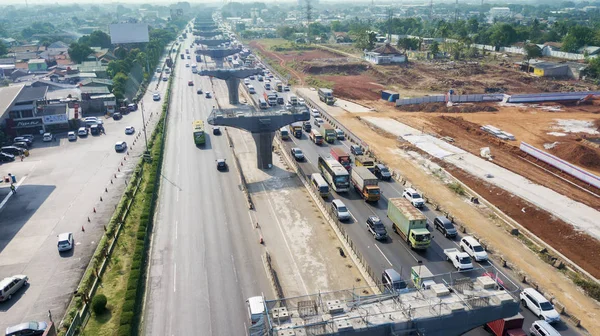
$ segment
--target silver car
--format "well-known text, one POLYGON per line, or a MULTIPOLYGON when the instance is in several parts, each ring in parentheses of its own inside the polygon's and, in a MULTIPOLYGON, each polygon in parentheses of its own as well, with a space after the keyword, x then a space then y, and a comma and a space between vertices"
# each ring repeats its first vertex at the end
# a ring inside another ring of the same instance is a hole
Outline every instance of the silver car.
POLYGON ((25 275, 13 275, 15 276, 7 277, 0 281, 0 302, 10 300, 13 294, 17 292, 19 289, 28 284, 28 277, 25 275))

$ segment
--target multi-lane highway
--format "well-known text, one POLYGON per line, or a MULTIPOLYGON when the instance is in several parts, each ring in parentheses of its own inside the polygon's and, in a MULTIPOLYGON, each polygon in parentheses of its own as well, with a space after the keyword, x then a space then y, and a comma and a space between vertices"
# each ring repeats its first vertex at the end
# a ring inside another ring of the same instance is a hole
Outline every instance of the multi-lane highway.
MULTIPOLYGON (((216 100, 196 93, 197 89, 214 92, 214 96, 225 101, 227 92, 224 85, 213 88, 210 79, 193 74, 185 65, 196 61, 177 58, 174 78, 163 169, 156 224, 154 229, 144 327, 144 335, 245 335, 248 320, 245 301, 248 297, 263 294, 267 297, 273 297, 262 263, 259 249, 253 237, 245 200, 239 188, 239 177, 231 164, 228 172, 217 172, 215 162, 216 158, 224 158, 232 164, 231 152, 225 136, 214 136, 208 131, 206 146, 196 147, 192 135, 192 120, 206 120, 216 100), (190 79, 195 85, 188 86, 190 79)), ((194 39, 190 35, 183 43, 181 50, 188 48, 194 39)))

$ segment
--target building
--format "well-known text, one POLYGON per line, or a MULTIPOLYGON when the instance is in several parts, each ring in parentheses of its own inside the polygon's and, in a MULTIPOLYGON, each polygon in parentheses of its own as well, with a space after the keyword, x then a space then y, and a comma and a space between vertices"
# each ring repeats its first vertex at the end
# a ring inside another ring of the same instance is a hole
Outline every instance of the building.
POLYGON ((51 44, 47 47, 47 52, 51 55, 55 55, 68 52, 69 46, 65 43, 61 41, 58 41, 51 44))
POLYGON ((388 43, 387 43, 382 46, 377 48, 372 51, 364 51, 364 58, 371 63, 380 65, 383 64, 396 64, 403 63, 407 61, 406 55, 388 43))
POLYGON ((45 59, 30 59, 28 62, 28 70, 32 72, 47 71, 48 67, 45 59))
POLYGON ((537 76, 544 77, 565 77, 573 79, 580 79, 581 73, 587 66, 584 64, 572 62, 559 63, 551 62, 538 62, 529 66, 533 69, 533 74, 537 76))
POLYGON ((493 22, 495 18, 508 18, 512 16, 511 11, 509 7, 492 7, 489 12, 488 15, 488 20, 489 22, 493 22))
POLYGON ((20 92, 23 90, 24 86, 21 85, 17 86, 0 87, 0 128, 5 129, 6 125, 6 121, 9 117, 9 111, 14 105, 20 92))
POLYGON ((9 110, 9 117, 6 122, 7 126, 7 132, 12 135, 27 134, 39 134, 44 131, 43 119, 35 114, 38 110, 38 108, 44 103, 48 87, 36 87, 24 86, 16 98, 13 105, 9 110))

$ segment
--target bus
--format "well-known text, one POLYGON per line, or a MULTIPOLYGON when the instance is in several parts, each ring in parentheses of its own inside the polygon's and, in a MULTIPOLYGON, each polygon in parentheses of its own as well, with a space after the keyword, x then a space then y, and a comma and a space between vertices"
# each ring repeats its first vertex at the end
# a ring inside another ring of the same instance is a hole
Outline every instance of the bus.
POLYGON ((311 175, 311 182, 314 188, 319 192, 320 196, 324 198, 328 198, 329 194, 329 187, 325 180, 324 179, 321 174, 317 173, 315 173, 311 175))
POLYGON ((205 144, 206 138, 205 140, 204 122, 200 120, 197 120, 193 122, 193 131, 194 141, 196 145, 201 145, 205 144))
POLYGON ((312 129, 309 136, 311 140, 312 141, 317 145, 322 145, 323 143, 323 138, 321 134, 316 130, 312 129))
POLYGON ((350 188, 350 176, 347 170, 337 161, 331 157, 324 158, 321 156, 319 156, 318 161, 318 166, 325 179, 337 193, 344 192, 348 192, 350 188))
POLYGON ((285 126, 281 128, 280 127, 279 132, 280 138, 283 140, 290 140, 289 133, 290 135, 288 127, 285 126))

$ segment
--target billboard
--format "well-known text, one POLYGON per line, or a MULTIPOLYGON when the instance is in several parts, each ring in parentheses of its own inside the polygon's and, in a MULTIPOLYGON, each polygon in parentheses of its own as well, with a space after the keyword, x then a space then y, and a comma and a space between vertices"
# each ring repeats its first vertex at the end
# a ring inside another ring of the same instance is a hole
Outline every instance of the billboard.
POLYGON ((144 23, 119 23, 109 25, 110 36, 112 44, 139 43, 144 42, 149 42, 149 31, 148 24, 144 23))

